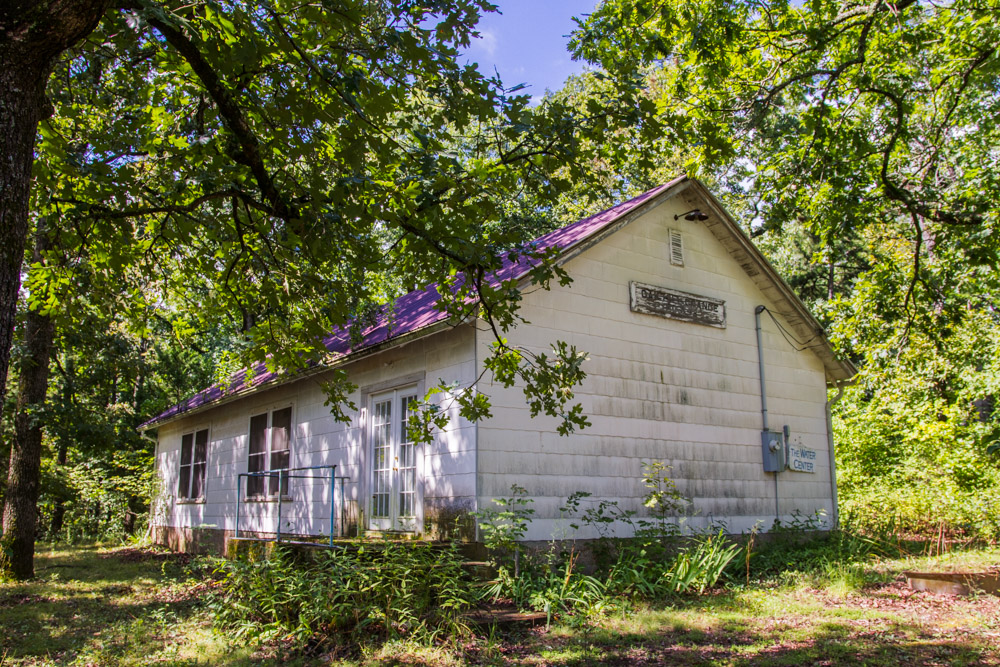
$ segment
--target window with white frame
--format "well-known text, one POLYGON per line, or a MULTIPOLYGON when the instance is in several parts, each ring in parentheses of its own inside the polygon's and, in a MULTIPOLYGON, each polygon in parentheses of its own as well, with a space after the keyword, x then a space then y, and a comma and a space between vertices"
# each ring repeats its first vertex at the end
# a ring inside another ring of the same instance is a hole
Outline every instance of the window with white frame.
POLYGON ((204 429, 196 432, 184 434, 181 440, 181 456, 180 460, 178 498, 185 500, 196 500, 204 498, 207 461, 208 437, 208 430, 204 429))
MULTIPOLYGON (((252 416, 250 420, 248 463, 248 473, 258 473, 288 469, 290 462, 291 427, 291 406, 252 416)), ((262 497, 278 495, 280 486, 280 495, 288 496, 288 479, 279 480, 279 475, 274 475, 251 475, 247 481, 247 497, 262 497)))

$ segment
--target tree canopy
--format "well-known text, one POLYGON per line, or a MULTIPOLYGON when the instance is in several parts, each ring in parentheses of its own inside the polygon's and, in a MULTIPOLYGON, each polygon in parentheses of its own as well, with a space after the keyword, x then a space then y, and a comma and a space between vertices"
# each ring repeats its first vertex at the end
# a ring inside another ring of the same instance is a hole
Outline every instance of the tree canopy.
MULTIPOLYGON (((580 379, 565 369, 578 368, 583 355, 565 346, 537 358, 507 345, 503 332, 517 322, 515 284, 483 280, 513 252, 521 253, 519 230, 495 223, 507 214, 507 202, 528 190, 541 202, 557 196, 577 169, 581 137, 604 131, 607 108, 589 116, 557 101, 530 108, 529 99, 457 61, 458 49, 468 45, 480 13, 497 9, 485 0, 441 0, 437 2, 340 0, 317 4, 129 1, 113 4, 51 1, 32 8, 15 4, 1 16, 0 60, 12 86, 47 87, 47 97, 5 105, 0 120, 21 140, 5 147, 11 165, 33 160, 37 182, 30 202, 6 201, 3 232, 18 256, 30 224, 40 231, 29 275, 31 317, 51 318, 24 329, 54 336, 53 319, 74 302, 57 288, 73 284, 85 264, 89 282, 116 282, 128 295, 113 302, 129 311, 141 337, 154 335, 149 323, 168 303, 176 306, 169 333, 188 340, 226 320, 239 335, 240 360, 293 371, 326 358, 322 338, 341 326, 363 327, 390 295, 435 281, 442 285, 441 307, 460 318, 482 303, 497 336, 495 369, 506 379, 523 379, 540 400, 540 410, 562 417, 567 430, 587 423, 570 405, 573 392, 549 391, 580 379)), ((16 480, 36 477, 37 446, 23 451, 14 439, 7 499, 25 496, 16 480)), ((19 381, 47 367, 47 346, 38 344, 19 381)), ((4 193, 27 187, 27 172, 3 172, 4 193)), ((18 291, 21 257, 0 277, 12 296, 18 291)), ((537 281, 565 278, 545 257, 538 257, 537 281)), ((329 389, 335 412, 350 387, 334 382, 329 389)), ((5 511, 5 541, 14 540, 17 511, 5 511)), ((37 391, 17 408, 25 416, 40 398, 37 391)), ((472 416, 486 414, 481 401, 462 405, 472 416)), ((13 313, 16 298, 4 302, 5 316, 13 313)))
MULTIPOLYGON (((504 332, 518 322, 516 285, 486 279, 527 238, 636 194, 683 168, 713 183, 762 249, 830 328, 832 339, 864 369, 837 411, 848 506, 872 508, 884 480, 894 480, 895 506, 916 522, 937 501, 919 493, 937 484, 961 501, 935 509, 986 534, 1000 532, 992 506, 1000 481, 987 451, 1000 441, 993 403, 1000 377, 996 362, 1000 73, 996 1, 929 2, 606 0, 580 23, 571 47, 594 67, 533 106, 527 97, 459 61, 481 14, 498 8, 485 0, 325 0, 321 3, 124 0, 9 2, 0 11, 0 383, 4 387, 15 319, 25 339, 16 350, 18 395, 3 402, 10 456, 2 548, 33 541, 39 474, 50 483, 43 498, 52 516, 84 507, 52 492, 66 465, 98 451, 95 471, 71 480, 78 499, 135 513, 146 444, 131 432, 141 415, 207 380, 257 361, 288 371, 326 359, 322 338, 340 326, 363 327, 392 297, 434 281, 442 285, 442 307, 459 319, 482 303, 497 336, 489 366, 501 381, 525 383, 534 409, 561 417, 565 432, 587 424, 567 389, 583 377, 583 352, 556 344, 550 358, 509 347, 504 332), (110 435, 129 444, 118 459, 104 451, 110 435), (118 496, 101 495, 95 480, 110 481, 118 496)), ((470 418, 489 415, 489 405, 470 394, 461 407, 470 418)), ((539 257, 538 282, 566 279, 545 257, 539 257)), ((342 382, 329 387, 335 411, 350 387, 342 382)))
POLYGON ((576 33, 576 53, 603 66, 623 86, 657 68, 667 76, 658 105, 648 116, 688 149, 690 166, 718 176, 746 193, 745 208, 756 224, 775 230, 790 222, 803 221, 832 249, 838 239, 855 237, 868 227, 909 225, 901 230, 915 246, 913 280, 919 284, 927 268, 919 266, 919 247, 930 243, 939 253, 950 247, 968 263, 996 264, 998 107, 998 6, 988 2, 925 3, 912 1, 863 3, 826 0, 805 3, 614 0, 602 4, 576 33))
POLYGON ((837 411, 845 507, 872 525, 893 520, 904 530, 925 528, 931 516, 978 535, 996 535, 1000 484, 992 454, 1000 428, 993 408, 998 377, 993 359, 997 328, 1000 202, 997 198, 1000 94, 998 3, 840 0, 732 2, 607 0, 580 27, 573 39, 576 54, 597 64, 642 117, 685 151, 689 168, 716 180, 728 205, 746 222, 748 232, 831 329, 833 341, 863 369, 837 411), (645 99, 655 89, 655 105, 645 99))

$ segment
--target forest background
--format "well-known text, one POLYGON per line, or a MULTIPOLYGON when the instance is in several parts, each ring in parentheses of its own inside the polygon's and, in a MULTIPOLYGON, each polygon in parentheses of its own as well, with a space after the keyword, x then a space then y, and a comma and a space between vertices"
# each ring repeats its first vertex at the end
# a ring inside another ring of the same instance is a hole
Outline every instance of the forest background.
MULTIPOLYGON (((527 239, 628 198, 684 170, 705 180, 825 326, 838 350, 861 370, 834 407, 842 519, 857 528, 994 540, 1000 537, 998 262, 1000 7, 994 2, 700 2, 692 0, 608 0, 580 20, 570 47, 591 68, 534 103, 518 89, 458 63, 481 14, 497 9, 484 1, 337 0, 306 7, 283 3, 208 2, 142 2, 98 7, 93 28, 55 57, 46 90, 52 112, 37 125, 26 243, 0 435, 0 498, 7 507, 18 490, 13 461, 37 440, 40 463, 35 538, 51 540, 125 536, 143 531, 154 487, 152 442, 135 430, 142 421, 199 389, 268 356, 280 367, 322 357, 318 335, 353 320, 363 325, 375 310, 416 284, 487 274, 497 258, 527 239)), ((468 282, 447 307, 460 312, 464 290, 476 289, 502 330, 517 323, 512 291, 468 282)), ((530 374, 522 360, 522 378, 553 393, 572 378, 530 374)), ((566 404, 548 404, 573 427, 584 425, 566 404)), ((519 363, 499 337, 495 352, 501 363, 519 363)), ((561 277, 546 264, 539 281, 561 277)))

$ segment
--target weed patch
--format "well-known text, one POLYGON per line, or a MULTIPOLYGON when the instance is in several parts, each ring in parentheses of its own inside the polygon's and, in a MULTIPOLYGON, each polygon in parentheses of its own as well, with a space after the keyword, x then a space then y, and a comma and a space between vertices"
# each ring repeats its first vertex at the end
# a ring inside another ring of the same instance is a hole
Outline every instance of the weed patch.
POLYGON ((287 640, 298 650, 324 650, 328 644, 368 645, 380 640, 401 640, 426 645, 467 636, 470 632, 461 617, 476 597, 456 545, 440 547, 423 543, 398 544, 387 542, 352 548, 315 552, 306 555, 278 545, 266 559, 250 555, 219 563, 217 572, 222 581, 210 605, 218 626, 238 639, 260 644, 287 640))
MULTIPOLYGON (((213 563, 197 558, 186 565, 159 555, 115 557, 119 550, 96 547, 74 547, 39 552, 39 578, 28 583, 0 585, 0 651, 3 667, 80 666, 210 665, 225 667, 352 665, 474 665, 567 667, 585 665, 866 665, 1000 665, 1000 598, 993 596, 938 596, 910 590, 898 574, 907 567, 946 568, 956 565, 976 567, 998 562, 995 547, 933 557, 870 558, 864 562, 867 583, 840 596, 825 580, 827 569, 796 566, 796 577, 774 569, 754 573, 748 586, 741 562, 732 580, 701 595, 674 597, 667 601, 629 601, 592 616, 585 625, 554 620, 550 628, 501 630, 484 628, 478 635, 463 631, 429 640, 414 633, 376 637, 372 624, 372 642, 360 631, 352 645, 341 639, 302 648, 289 638, 252 645, 229 630, 220 633, 203 600, 219 589, 213 563)), ((813 552, 821 546, 807 542, 800 546, 813 552)))

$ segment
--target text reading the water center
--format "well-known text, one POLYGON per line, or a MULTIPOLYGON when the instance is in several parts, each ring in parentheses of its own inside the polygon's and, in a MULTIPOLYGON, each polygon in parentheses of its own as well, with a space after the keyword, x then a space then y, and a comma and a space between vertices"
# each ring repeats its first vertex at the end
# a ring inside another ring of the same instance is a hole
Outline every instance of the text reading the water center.
POLYGON ((817 451, 796 446, 789 446, 788 451, 788 459, 787 466, 789 470, 799 472, 816 473, 815 465, 817 457, 817 451))

